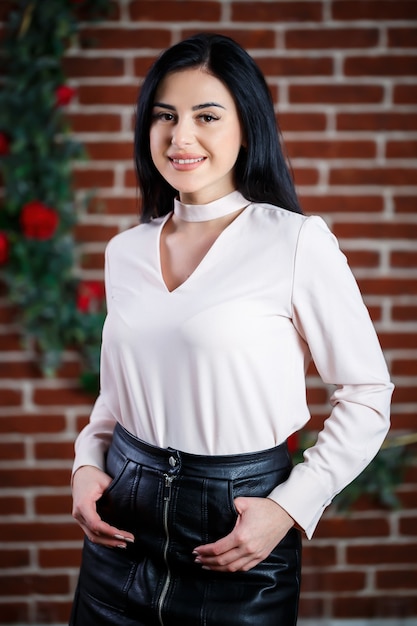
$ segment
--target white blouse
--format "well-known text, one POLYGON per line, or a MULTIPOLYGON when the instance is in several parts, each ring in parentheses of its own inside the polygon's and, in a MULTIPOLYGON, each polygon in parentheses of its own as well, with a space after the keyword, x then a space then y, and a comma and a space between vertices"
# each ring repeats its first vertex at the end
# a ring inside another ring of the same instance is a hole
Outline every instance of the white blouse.
POLYGON ((77 437, 74 470, 83 465, 94 465, 104 470, 104 458, 117 420, 134 435, 151 444, 203 455, 235 454, 262 450, 278 445, 308 422, 310 415, 306 401, 305 374, 311 357, 323 381, 336 386, 330 402, 332 409, 316 444, 305 452, 305 461, 294 467, 288 480, 275 488, 269 496, 282 506, 310 538, 322 513, 334 496, 363 470, 377 452, 389 428, 389 406, 393 388, 375 331, 355 281, 335 238, 320 217, 308 217, 266 204, 249 203, 237 191, 206 206, 174 204, 179 217, 193 221, 221 216, 246 207, 220 235, 191 276, 171 293, 163 281, 160 260, 160 233, 170 214, 133 228, 114 237, 107 246, 105 272, 108 313, 103 331, 101 363, 101 392, 92 411, 90 422, 77 437))

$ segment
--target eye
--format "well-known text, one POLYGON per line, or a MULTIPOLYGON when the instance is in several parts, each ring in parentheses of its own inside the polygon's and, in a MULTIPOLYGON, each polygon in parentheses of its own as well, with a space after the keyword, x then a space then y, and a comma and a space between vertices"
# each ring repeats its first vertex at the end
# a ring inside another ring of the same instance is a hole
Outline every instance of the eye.
POLYGON ((169 112, 157 112, 152 115, 153 120, 159 120, 165 122, 170 122, 174 120, 175 119, 173 114, 169 112))
POLYGON ((214 115, 210 113, 204 113, 200 115, 199 114, 199 119, 205 123, 210 123, 214 121, 217 121, 219 118, 214 115))

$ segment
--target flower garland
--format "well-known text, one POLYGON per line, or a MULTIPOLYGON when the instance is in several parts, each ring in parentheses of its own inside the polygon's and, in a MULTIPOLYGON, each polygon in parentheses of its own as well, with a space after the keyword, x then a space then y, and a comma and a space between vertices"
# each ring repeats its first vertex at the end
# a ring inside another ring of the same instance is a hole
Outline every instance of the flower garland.
POLYGON ((61 363, 64 350, 70 347, 76 348, 81 356, 83 385, 96 391, 98 374, 101 331, 104 318, 104 289, 101 283, 80 280, 75 269, 76 248, 72 233, 77 215, 72 176, 73 161, 85 157, 83 147, 72 138, 65 110, 75 95, 75 90, 67 84, 62 65, 62 59, 69 44, 78 34, 78 20, 94 18, 108 12, 110 0, 23 0, 17 9, 12 9, 9 16, 4 51, 6 74, 0 98, 0 165, 4 194, 0 209, 0 264, 10 300, 16 307, 24 338, 37 350, 41 370, 46 375, 54 375, 61 363))

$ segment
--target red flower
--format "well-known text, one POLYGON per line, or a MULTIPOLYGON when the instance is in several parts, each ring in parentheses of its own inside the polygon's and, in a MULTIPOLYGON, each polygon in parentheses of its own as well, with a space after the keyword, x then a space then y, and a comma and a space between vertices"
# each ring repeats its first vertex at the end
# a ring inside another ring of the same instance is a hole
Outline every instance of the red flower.
POLYGON ((77 309, 83 313, 94 313, 101 310, 104 297, 104 286, 102 282, 96 281, 85 281, 79 284, 77 298, 77 309))
POLYGON ((1 265, 5 264, 8 258, 9 243, 8 240, 6 233, 0 231, 0 265, 1 265))
POLYGON ((59 221, 59 217, 56 211, 46 206, 42 202, 34 200, 28 203, 22 208, 20 219, 23 232, 26 237, 41 240, 48 240, 55 234, 59 221))
POLYGON ((69 104, 75 94, 76 90, 66 85, 62 85, 57 87, 55 91, 56 103, 57 106, 64 106, 69 104))
POLYGON ((1 132, 0 133, 0 156, 3 156, 9 154, 10 150, 10 141, 8 137, 5 133, 1 132))
POLYGON ((295 432, 293 434, 288 437, 287 441, 288 449, 290 453, 290 454, 295 453, 298 449, 299 445, 298 438, 298 434, 299 433, 295 432))

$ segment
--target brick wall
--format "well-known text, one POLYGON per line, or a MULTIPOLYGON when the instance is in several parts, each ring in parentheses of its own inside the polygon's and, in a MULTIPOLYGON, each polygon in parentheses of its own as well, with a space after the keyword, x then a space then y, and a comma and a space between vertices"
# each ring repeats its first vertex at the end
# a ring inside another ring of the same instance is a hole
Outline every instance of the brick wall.
MULTIPOLYGON (((73 128, 90 151, 90 161, 77 166, 74 179, 78 190, 95 189, 96 200, 77 228, 84 277, 101 279, 104 245, 111 236, 137 222, 137 201, 132 164, 132 118, 137 88, 150 62, 161 49, 196 31, 212 30, 231 35, 249 49, 269 79, 305 212, 321 214, 340 239, 369 306, 397 387, 393 407, 393 430, 400 432, 414 431, 417 405, 417 210, 417 2, 401 0, 199 1, 119 0, 110 19, 84 28, 84 45, 69 49, 65 69, 78 94, 69 108, 73 128)), ((77 387, 77 357, 69 352, 57 379, 43 380, 36 370, 34 353, 21 347, 19 332, 3 286, 0 296, 0 624, 66 623, 79 562, 81 533, 71 517, 69 478, 74 438, 88 417, 92 399, 77 387)), ((364 500, 346 519, 328 510, 312 542, 306 543, 301 615, 316 624, 320 618, 369 618, 417 616, 417 465, 412 466, 399 490, 402 508, 392 513, 364 500)), ((328 392, 313 373, 310 378, 310 399, 316 427, 327 412, 328 392)), ((2 2, 0 19, 4 19, 9 3, 2 2)))

